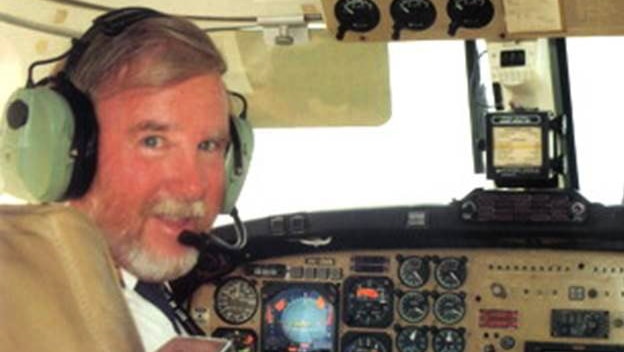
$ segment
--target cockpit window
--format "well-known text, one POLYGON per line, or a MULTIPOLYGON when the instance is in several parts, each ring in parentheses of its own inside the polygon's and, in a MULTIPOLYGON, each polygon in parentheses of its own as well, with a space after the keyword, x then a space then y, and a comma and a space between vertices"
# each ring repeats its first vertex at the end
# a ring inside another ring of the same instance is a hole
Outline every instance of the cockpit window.
POLYGON ((256 148, 252 167, 239 206, 242 215, 254 218, 288 212, 414 204, 446 203, 485 183, 485 176, 472 173, 471 141, 463 42, 454 41, 425 41, 394 44, 389 45, 393 115, 387 123, 378 127, 305 128, 287 129, 256 129, 256 148))
POLYGON ((624 37, 592 37, 590 38, 571 38, 567 39, 571 91, 580 187, 581 193, 591 201, 600 202, 608 205, 621 204, 624 188, 624 166, 621 155, 624 150, 624 139, 622 135, 624 128, 624 113, 621 107, 621 83, 624 76, 624 68, 621 63, 624 59, 624 37))
MULTIPOLYGON (((256 131, 257 142, 252 169, 239 204, 242 213, 253 218, 274 214, 329 209, 372 207, 389 205, 444 204, 463 196, 476 187, 493 187, 484 175, 473 172, 464 46, 460 41, 419 41, 389 44, 390 69, 393 115, 387 123, 378 127, 260 129, 256 131)), ((567 42, 572 103, 581 194, 591 201, 611 205, 621 203, 624 180, 624 163, 619 162, 619 153, 624 150, 624 140, 621 136, 624 126, 619 105, 619 82, 624 75, 624 49, 624 38, 569 38, 567 42)), ((480 64, 488 64, 484 57, 480 64)))

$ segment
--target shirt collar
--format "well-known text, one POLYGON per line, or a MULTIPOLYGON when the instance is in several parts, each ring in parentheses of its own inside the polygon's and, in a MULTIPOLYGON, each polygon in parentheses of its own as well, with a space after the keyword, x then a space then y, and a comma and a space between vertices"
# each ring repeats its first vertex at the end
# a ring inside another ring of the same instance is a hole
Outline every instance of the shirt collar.
POLYGON ((134 289, 138 281, 138 278, 127 271, 123 269, 120 269, 121 274, 122 284, 125 288, 130 289, 134 289))

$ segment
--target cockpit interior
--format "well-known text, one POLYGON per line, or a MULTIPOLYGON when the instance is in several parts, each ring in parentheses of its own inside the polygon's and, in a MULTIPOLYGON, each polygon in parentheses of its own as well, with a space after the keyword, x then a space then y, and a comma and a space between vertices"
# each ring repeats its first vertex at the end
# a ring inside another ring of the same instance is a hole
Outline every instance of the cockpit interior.
MULTIPOLYGON (((171 283, 174 297, 206 335, 232 340, 235 352, 624 352, 624 209, 621 205, 624 180, 624 168, 618 156, 623 147, 619 90, 623 75, 624 4, 617 0, 266 0, 185 4, 113 0, 94 2, 52 0, 10 1, 0 4, 0 41, 9 48, 0 61, 15 62, 0 97, 5 100, 25 78, 24 65, 66 47, 68 38, 84 30, 95 13, 133 3, 187 16, 213 36, 231 64, 226 77, 229 89, 244 95, 255 136, 254 154, 234 220, 221 216, 211 234, 188 234, 188 243, 200 250, 200 261, 190 273, 171 283)), ((2 203, 20 202, 3 194, 2 203)))

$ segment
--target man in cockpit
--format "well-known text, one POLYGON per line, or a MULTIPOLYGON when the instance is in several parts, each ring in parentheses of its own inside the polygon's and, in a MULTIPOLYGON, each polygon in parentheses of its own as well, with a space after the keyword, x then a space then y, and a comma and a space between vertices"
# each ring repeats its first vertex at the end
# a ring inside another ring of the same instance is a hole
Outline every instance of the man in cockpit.
POLYGON ((74 67, 64 67, 72 83, 91 98, 97 118, 98 128, 97 166, 94 180, 85 195, 69 203, 86 214, 102 229, 115 261, 122 273, 125 295, 147 351, 156 350, 178 335, 186 333, 185 326, 151 302, 155 283, 162 283, 178 278, 191 270, 198 258, 198 250, 178 243, 178 236, 185 230, 198 232, 209 230, 219 212, 224 195, 224 155, 229 142, 228 95, 222 79, 227 66, 211 40, 198 27, 183 19, 166 16, 152 16, 134 23, 115 36, 98 33, 74 67))

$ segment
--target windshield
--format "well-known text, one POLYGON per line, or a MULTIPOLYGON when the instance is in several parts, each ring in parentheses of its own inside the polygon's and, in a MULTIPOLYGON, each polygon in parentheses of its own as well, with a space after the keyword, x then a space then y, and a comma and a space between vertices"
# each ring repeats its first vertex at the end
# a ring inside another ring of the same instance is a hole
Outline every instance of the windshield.
MULTIPOLYGON (((239 204, 242 215, 247 218, 263 217, 273 214, 320 210, 418 204, 448 204, 452 199, 460 198, 476 187, 493 187, 484 175, 473 172, 466 72, 463 41, 423 41, 389 44, 392 103, 392 116, 386 124, 378 127, 256 129, 256 149, 251 170, 239 204)), ((619 162, 618 151, 624 150, 624 141, 620 136, 623 130, 618 83, 624 73, 622 65, 624 38, 569 38, 568 43, 568 57, 581 193, 591 201, 611 205, 621 203, 624 177, 624 163, 619 162)))

